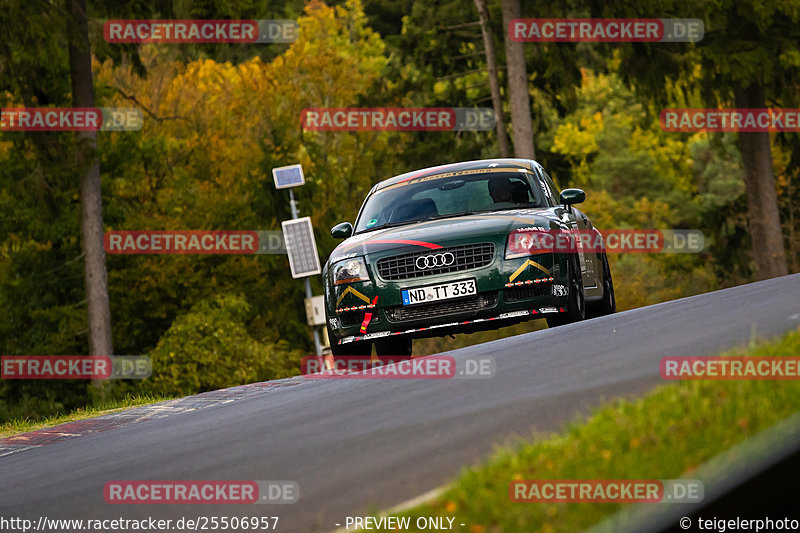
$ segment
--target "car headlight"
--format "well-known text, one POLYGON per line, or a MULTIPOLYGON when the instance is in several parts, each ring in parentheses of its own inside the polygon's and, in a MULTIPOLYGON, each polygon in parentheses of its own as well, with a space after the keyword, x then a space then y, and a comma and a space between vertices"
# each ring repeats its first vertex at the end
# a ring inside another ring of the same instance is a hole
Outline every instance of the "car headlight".
POLYGON ((508 234, 505 259, 510 259, 523 257, 532 255, 552 252, 552 236, 546 232, 517 232, 508 234))
POLYGON ((341 261, 335 264, 332 270, 333 280, 335 285, 345 284, 363 281, 369 281, 369 276, 367 270, 366 264, 362 258, 354 258, 341 261))

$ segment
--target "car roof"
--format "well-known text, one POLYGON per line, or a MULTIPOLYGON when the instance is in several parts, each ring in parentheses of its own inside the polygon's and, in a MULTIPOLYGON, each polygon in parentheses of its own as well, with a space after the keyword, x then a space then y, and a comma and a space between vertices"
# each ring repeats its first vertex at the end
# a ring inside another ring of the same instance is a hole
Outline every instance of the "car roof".
POLYGON ((490 159, 459 162, 421 169, 405 173, 382 181, 375 185, 372 192, 385 188, 392 185, 418 177, 429 175, 434 175, 441 172, 448 172, 464 170, 487 169, 491 169, 500 166, 511 168, 524 168, 529 170, 533 170, 534 164, 539 165, 535 161, 527 159, 511 158, 500 158, 496 159, 490 159))

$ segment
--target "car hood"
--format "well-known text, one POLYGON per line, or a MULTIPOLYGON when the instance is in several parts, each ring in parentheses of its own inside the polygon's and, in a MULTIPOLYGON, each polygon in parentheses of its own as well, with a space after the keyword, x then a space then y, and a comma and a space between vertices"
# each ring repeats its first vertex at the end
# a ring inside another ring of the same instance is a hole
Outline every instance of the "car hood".
POLYGON ((538 208, 534 209, 516 209, 482 213, 422 222, 358 234, 343 241, 331 254, 328 264, 344 259, 366 255, 374 258, 403 253, 421 251, 478 242, 493 242, 497 245, 504 245, 507 235, 513 230, 528 227, 537 227, 551 229, 558 229, 562 227, 562 223, 553 209, 538 208))

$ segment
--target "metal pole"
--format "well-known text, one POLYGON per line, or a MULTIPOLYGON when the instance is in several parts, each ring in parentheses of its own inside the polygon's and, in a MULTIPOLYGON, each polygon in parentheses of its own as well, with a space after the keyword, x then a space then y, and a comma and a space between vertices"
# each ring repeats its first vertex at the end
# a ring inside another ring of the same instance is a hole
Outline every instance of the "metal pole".
POLYGON ((292 219, 297 219, 298 217, 297 209, 296 208, 296 204, 293 193, 293 189, 289 188, 290 203, 290 207, 292 219))
MULTIPOLYGON (((322 356, 322 350, 318 332, 316 326, 311 326, 312 330, 314 343, 315 347, 315 351, 317 356, 322 356)), ((304 278, 305 285, 305 289, 307 298, 312 298, 312 294, 309 277, 304 278)))
MULTIPOLYGON (((322 356, 322 351, 319 336, 316 326, 311 326, 315 348, 315 352, 317 356, 322 356)), ((289 188, 290 203, 290 207, 292 219, 298 219, 298 214, 292 188, 289 188)), ((304 281, 306 297, 310 299, 313 295, 312 294, 309 278, 305 276, 304 281)))

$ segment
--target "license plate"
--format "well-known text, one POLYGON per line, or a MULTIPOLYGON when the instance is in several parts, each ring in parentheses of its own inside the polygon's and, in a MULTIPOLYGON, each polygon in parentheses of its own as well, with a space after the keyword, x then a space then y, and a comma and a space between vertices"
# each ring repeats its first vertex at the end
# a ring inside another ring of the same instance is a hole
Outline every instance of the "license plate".
POLYGON ((402 295, 403 305, 412 305, 462 297, 476 294, 476 284, 475 279, 465 280, 442 284, 402 290, 402 295))

